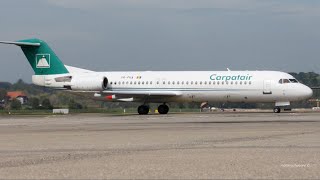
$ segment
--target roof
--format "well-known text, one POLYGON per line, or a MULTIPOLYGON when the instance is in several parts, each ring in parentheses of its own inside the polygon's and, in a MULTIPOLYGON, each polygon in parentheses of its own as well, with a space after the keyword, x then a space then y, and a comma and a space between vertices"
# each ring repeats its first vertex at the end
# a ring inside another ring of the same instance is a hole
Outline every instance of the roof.
POLYGON ((27 97, 25 93, 22 91, 10 91, 12 92, 7 92, 7 96, 11 99, 13 99, 19 97, 27 97))

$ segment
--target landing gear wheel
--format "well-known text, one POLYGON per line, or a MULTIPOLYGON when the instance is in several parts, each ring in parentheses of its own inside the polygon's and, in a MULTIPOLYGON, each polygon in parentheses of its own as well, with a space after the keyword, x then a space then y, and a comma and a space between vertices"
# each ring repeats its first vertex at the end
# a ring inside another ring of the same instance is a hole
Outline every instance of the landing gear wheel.
POLYGON ((276 113, 280 113, 281 111, 282 110, 278 107, 277 107, 273 109, 273 112, 276 113))
POLYGON ((142 105, 138 107, 138 113, 141 115, 147 115, 149 112, 149 106, 146 105, 142 105))
POLYGON ((159 115, 160 114, 167 114, 169 111, 169 107, 167 105, 163 104, 164 105, 160 105, 158 108, 159 115))

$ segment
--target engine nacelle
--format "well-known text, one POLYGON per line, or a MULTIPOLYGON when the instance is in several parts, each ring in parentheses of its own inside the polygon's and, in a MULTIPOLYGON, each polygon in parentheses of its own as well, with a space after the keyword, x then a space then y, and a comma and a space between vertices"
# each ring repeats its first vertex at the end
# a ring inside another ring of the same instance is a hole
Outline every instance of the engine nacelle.
MULTIPOLYGON (((107 89, 108 83, 108 79, 104 76, 73 76, 71 83, 70 89, 72 90, 87 91, 102 91, 107 89)), ((70 87, 65 87, 68 88, 70 87)))

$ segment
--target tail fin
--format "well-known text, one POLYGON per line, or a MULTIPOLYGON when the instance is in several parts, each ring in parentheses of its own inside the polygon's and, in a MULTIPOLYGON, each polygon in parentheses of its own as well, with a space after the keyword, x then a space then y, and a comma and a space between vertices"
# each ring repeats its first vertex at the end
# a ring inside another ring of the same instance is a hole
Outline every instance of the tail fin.
POLYGON ((39 39, 27 39, 25 40, 21 40, 14 42, 0 41, 0 43, 7 44, 13 44, 21 47, 21 48, 29 62, 34 71, 36 75, 46 75, 61 74, 70 73, 61 61, 48 45, 47 43, 39 39))

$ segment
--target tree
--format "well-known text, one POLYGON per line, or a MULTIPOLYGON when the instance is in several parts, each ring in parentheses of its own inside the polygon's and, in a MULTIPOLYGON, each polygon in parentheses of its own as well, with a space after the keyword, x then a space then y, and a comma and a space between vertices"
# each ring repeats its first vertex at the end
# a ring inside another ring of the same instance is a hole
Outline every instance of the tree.
POLYGON ((304 84, 309 86, 312 87, 319 86, 320 84, 319 78, 319 74, 313 72, 303 73, 305 72, 302 72, 298 73, 289 73, 297 79, 304 84))
POLYGON ((11 101, 10 108, 10 109, 17 110, 21 109, 22 106, 20 101, 16 99, 14 99, 11 101))
POLYGON ((6 99, 7 91, 4 89, 0 88, 0 101, 3 100, 5 100, 6 99))
POLYGON ((53 105, 52 107, 50 100, 47 98, 45 98, 42 102, 42 107, 45 109, 53 109, 53 105))
POLYGON ((69 102, 68 107, 71 109, 83 109, 83 106, 79 103, 75 102, 72 98, 69 102))
POLYGON ((39 102, 40 102, 38 98, 34 97, 32 98, 30 98, 28 102, 28 105, 32 107, 32 109, 38 109, 39 107, 39 102))

